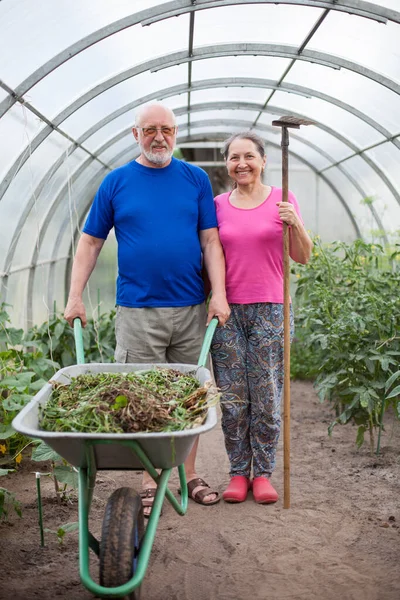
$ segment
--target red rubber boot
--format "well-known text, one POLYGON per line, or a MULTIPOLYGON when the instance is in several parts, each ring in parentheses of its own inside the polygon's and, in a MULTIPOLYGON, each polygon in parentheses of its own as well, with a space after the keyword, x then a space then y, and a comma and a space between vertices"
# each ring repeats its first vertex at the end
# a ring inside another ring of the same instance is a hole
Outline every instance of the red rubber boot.
POLYGON ((277 492, 273 487, 269 480, 265 477, 260 476, 253 479, 253 496, 256 503, 265 504, 273 503, 277 501, 279 497, 277 492))
POLYGON ((223 498, 225 502, 232 503, 237 503, 245 501, 247 496, 248 491, 251 486, 251 481, 247 477, 243 476, 235 476, 231 478, 229 485, 223 493, 223 498))

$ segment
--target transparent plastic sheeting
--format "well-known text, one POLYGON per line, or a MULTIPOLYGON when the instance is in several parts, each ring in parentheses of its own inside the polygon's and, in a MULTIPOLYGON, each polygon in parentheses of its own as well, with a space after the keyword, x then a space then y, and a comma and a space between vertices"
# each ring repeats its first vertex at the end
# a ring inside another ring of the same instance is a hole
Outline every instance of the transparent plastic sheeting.
MULTIPOLYGON (((397 243, 400 221, 400 1, 328 0, 224 0, 134 0, 81 0, 74 11, 69 0, 43 0, 33 8, 30 0, 1 0, 0 5, 0 273, 1 300, 12 305, 13 320, 24 326, 43 319, 55 302, 60 311, 65 301, 71 264, 80 229, 101 179, 112 169, 138 157, 139 151, 131 132, 137 110, 145 104, 161 100, 177 113, 178 143, 192 148, 211 147, 210 160, 222 161, 219 149, 222 140, 234 132, 251 128, 265 139, 268 153, 267 182, 280 186, 280 130, 271 126, 272 121, 288 114, 314 121, 315 125, 290 131, 290 186, 298 197, 307 227, 325 240, 362 238, 389 244, 397 243)), ((92 281, 102 281, 95 273, 92 281)))

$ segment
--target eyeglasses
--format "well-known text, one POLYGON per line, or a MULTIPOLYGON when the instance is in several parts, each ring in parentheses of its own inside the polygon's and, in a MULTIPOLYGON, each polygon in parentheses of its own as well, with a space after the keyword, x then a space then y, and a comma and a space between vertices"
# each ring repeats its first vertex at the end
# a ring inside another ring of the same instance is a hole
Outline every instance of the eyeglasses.
POLYGON ((150 126, 151 127, 136 127, 136 129, 140 129, 142 130, 145 137, 153 137, 156 135, 157 131, 161 131, 162 135, 167 137, 172 136, 174 135, 176 130, 176 126, 166 126, 159 128, 154 127, 150 126))

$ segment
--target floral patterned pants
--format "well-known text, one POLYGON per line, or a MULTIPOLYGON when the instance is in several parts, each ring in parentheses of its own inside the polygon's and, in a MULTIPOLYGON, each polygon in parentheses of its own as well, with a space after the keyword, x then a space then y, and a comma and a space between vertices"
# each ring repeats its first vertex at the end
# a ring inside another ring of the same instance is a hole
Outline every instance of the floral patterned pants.
MULTIPOLYGON (((280 410, 283 385, 283 304, 263 303, 253 304, 231 304, 231 315, 224 327, 217 327, 211 349, 214 373, 217 385, 221 392, 222 427, 225 439, 225 444, 230 463, 230 476, 240 475, 250 477, 252 465, 254 477, 264 476, 270 477, 274 468, 281 421, 280 410)), ((293 314, 291 308, 290 319, 291 339, 293 335, 293 314)))

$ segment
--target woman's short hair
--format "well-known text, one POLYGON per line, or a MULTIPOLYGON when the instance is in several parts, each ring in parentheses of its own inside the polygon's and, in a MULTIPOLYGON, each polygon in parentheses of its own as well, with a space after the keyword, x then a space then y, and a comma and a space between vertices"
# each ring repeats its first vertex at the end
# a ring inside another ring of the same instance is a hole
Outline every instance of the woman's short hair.
POLYGON ((246 139, 252 141, 256 147, 261 157, 264 158, 265 154, 264 140, 259 136, 255 133, 251 131, 247 131, 234 134, 225 141, 222 149, 222 153, 226 161, 227 160, 230 146, 232 142, 238 139, 246 139))

